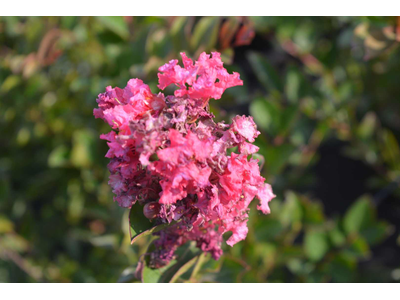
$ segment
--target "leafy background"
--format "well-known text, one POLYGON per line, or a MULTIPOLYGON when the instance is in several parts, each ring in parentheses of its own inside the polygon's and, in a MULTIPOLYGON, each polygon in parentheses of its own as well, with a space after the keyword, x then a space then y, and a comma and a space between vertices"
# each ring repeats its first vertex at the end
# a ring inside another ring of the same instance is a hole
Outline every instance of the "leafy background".
POLYGON ((205 257, 202 265, 189 266, 174 280, 203 282, 400 282, 400 149, 400 86, 399 82, 400 60, 400 19, 393 17, 58 17, 1 17, 0 24, 0 282, 98 282, 135 281, 132 272, 150 240, 141 239, 131 247, 128 230, 128 211, 113 203, 108 181, 106 142, 99 140, 99 134, 109 132, 108 125, 93 117, 96 96, 109 85, 124 87, 129 78, 140 77, 157 92, 157 68, 183 51, 195 59, 201 51, 219 50, 229 71, 239 71, 245 86, 228 89, 222 99, 211 103, 211 108, 219 120, 229 121, 236 114, 252 114, 262 133, 256 142, 265 158, 262 172, 278 197, 271 202, 272 213, 265 217, 252 208, 247 239, 232 247, 224 245, 225 255, 217 262, 205 257))

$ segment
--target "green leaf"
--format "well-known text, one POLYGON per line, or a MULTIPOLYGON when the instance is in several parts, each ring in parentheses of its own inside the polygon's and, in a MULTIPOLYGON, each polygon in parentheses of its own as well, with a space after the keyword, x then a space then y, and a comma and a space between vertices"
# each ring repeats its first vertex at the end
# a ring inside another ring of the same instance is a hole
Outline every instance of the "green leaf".
MULTIPOLYGON (((181 268, 194 258, 198 257, 202 252, 196 248, 195 249, 194 243, 187 243, 187 244, 179 248, 176 253, 178 259, 177 259, 176 263, 171 266, 168 266, 169 268, 163 272, 162 277, 161 277, 159 282, 170 282, 175 276, 175 280, 177 277, 174 275, 178 272, 182 271, 181 268)), ((185 273, 184 271, 181 275, 185 273)))
POLYGON ((343 232, 340 230, 339 225, 337 221, 335 221, 335 227, 331 230, 329 232, 329 237, 333 245, 337 247, 340 247, 344 245, 346 241, 346 238, 343 232))
POLYGON ((302 250, 301 246, 297 246, 291 245, 293 246, 284 246, 282 247, 278 250, 279 254, 277 257, 277 264, 280 263, 284 263, 291 259, 296 258, 300 258, 304 256, 304 250, 302 250))
POLYGON ((285 201, 283 205, 282 210, 280 214, 280 219, 282 224, 286 227, 290 225, 291 224, 298 224, 300 223, 303 216, 303 212, 301 204, 299 200, 299 199, 295 193, 291 191, 287 191, 285 194, 285 201))
POLYGON ((303 205, 305 223, 314 224, 321 224, 324 222, 325 216, 324 218, 323 208, 322 204, 319 202, 312 201, 308 199, 303 197, 301 200, 302 200, 302 207, 303 205))
POLYGON ((289 144, 281 144, 283 145, 267 147, 261 154, 265 157, 265 168, 268 173, 272 175, 279 174, 282 170, 288 163, 291 156, 297 148, 289 144))
POLYGON ((204 264, 205 263, 206 263, 209 258, 206 257, 207 253, 203 252, 198 256, 198 258, 196 261, 192 273, 191 271, 190 280, 192 281, 196 279, 197 275, 201 269, 204 264))
POLYGON ((300 98, 300 90, 302 81, 301 74, 297 69, 292 67, 288 71, 286 75, 286 79, 285 92, 286 96, 291 103, 297 103, 297 102, 300 98))
POLYGON ((221 60, 222 60, 224 64, 228 64, 228 65, 232 64, 234 57, 234 50, 231 48, 226 48, 221 54, 221 60))
POLYGON ((274 116, 277 116, 277 109, 269 103, 264 99, 258 99, 253 101, 252 101, 250 105, 250 113, 254 119, 254 120, 258 127, 266 131, 268 131, 273 121, 274 116))
POLYGON ((296 115, 298 114, 299 109, 297 105, 292 105, 290 106, 289 106, 284 109, 283 110, 280 115, 280 120, 278 130, 279 133, 285 133, 286 130, 289 130, 290 127, 296 119, 296 115))
POLYGON ((353 273, 356 267, 356 263, 354 258, 352 258, 347 255, 343 254, 338 254, 327 266, 327 273, 331 275, 334 282, 345 282, 347 283, 352 281, 354 276, 354 274, 353 273))
MULTIPOLYGON (((254 244, 253 256, 249 257, 250 261, 247 262, 253 264, 261 265, 266 268, 271 268, 275 265, 275 261, 276 257, 278 254, 277 246, 275 244, 271 243, 267 243, 258 241, 258 242, 254 244)), ((265 231, 269 230, 270 229, 266 229, 265 231)))
POLYGON ((20 76, 14 75, 10 75, 4 80, 0 87, 0 92, 7 92, 14 88, 20 84, 22 80, 21 80, 20 76))
POLYGON ((356 258, 367 258, 371 255, 369 247, 366 241, 363 237, 359 236, 357 236, 352 242, 349 248, 346 252, 350 255, 354 256, 356 258))
POLYGON ((140 238, 151 234, 159 231, 177 222, 173 222, 164 224, 156 225, 144 216, 143 211, 143 207, 138 202, 132 206, 129 217, 130 229, 131 245, 140 238))
POLYGON ((329 249, 329 247, 326 234, 323 232, 310 231, 305 234, 304 248, 305 254, 311 259, 309 260, 318 261, 322 259, 329 249))
POLYGON ((0 233, 5 233, 12 232, 14 229, 14 224, 6 217, 2 215, 0 215, 0 233))
POLYGON ((123 39, 128 39, 129 35, 129 33, 128 26, 123 17, 119 16, 96 16, 96 19, 101 23, 108 29, 118 35, 123 39))
POLYGON ((68 162, 69 160, 68 156, 69 152, 69 150, 66 146, 62 145, 56 147, 50 154, 48 158, 48 165, 52 168, 65 166, 68 162))
POLYGON ((161 269, 152 269, 146 266, 145 265, 143 270, 142 277, 142 282, 145 283, 158 283, 162 275, 161 269))
POLYGON ((381 133, 380 133, 382 140, 381 147, 381 151, 383 159, 391 166, 395 169, 399 169, 400 165, 400 149, 399 145, 395 136, 390 130, 386 129, 382 129, 381 133))
POLYGON ((173 43, 174 49, 176 49, 183 50, 188 49, 188 44, 185 33, 185 27, 188 22, 189 18, 190 17, 184 16, 180 16, 175 18, 171 26, 169 33, 171 37, 171 42, 173 43))
POLYGON ((171 49, 170 39, 168 38, 167 31, 164 29, 156 29, 148 34, 148 37, 146 43, 146 51, 149 55, 153 55, 159 57, 163 57, 167 56, 171 49))
POLYGON ((132 282, 137 280, 135 276, 135 274, 136 268, 131 266, 131 267, 126 268, 121 274, 117 282, 119 283, 132 282))
POLYGON ((349 234, 356 233, 372 224, 375 218, 374 212, 375 213, 371 200, 369 196, 363 196, 358 200, 349 208, 344 217, 343 224, 345 231, 349 234))
POLYGON ((81 168, 90 166, 93 162, 94 159, 92 154, 94 151, 94 141, 95 137, 92 131, 83 129, 84 130, 78 130, 74 132, 73 137, 73 147, 71 153, 71 162, 77 167, 81 168))
POLYGON ((220 21, 219 17, 202 17, 196 25, 190 43, 192 50, 195 51, 201 48, 202 51, 208 51, 214 48, 216 44, 218 36, 219 22, 220 21))
POLYGON ((258 241, 269 241, 274 239, 279 236, 284 228, 283 227, 282 223, 278 220, 271 217, 269 217, 264 220, 256 225, 253 230, 254 230, 256 237, 258 241))
POLYGON ((393 227, 388 224, 389 223, 382 221, 384 222, 377 222, 366 228, 361 231, 362 236, 365 238, 368 243, 368 244, 373 245, 377 244, 382 241, 393 232, 393 227))
POLYGON ((283 86, 278 74, 272 66, 267 59, 260 54, 253 52, 251 52, 248 57, 250 64, 254 71, 260 83, 264 85, 267 90, 277 90, 283 94, 283 86))
MULTIPOLYGON (((187 243, 187 244, 179 248, 176 252, 178 259, 172 261, 167 265, 161 268, 157 269, 153 269, 148 266, 148 260, 142 258, 143 268, 141 276, 142 282, 147 283, 157 283, 175 282, 178 278, 189 270, 194 264, 199 257, 202 252, 195 248, 193 243, 187 243)), ((151 243, 148 248, 146 252, 150 252, 154 251, 154 245, 155 244, 151 243)))
POLYGON ((357 133, 360 138, 365 140, 366 139, 371 138, 373 134, 376 127, 377 119, 377 115, 373 112, 368 112, 364 117, 357 129, 357 133))
POLYGON ((181 276, 191 269, 199 259, 200 258, 200 254, 199 256, 194 257, 181 266, 173 276, 169 282, 171 283, 176 282, 179 278, 181 276))
POLYGON ((157 227, 151 221, 144 216, 143 211, 143 206, 138 203, 137 203, 132 206, 129 216, 129 220, 131 231, 130 230, 131 236, 131 243, 133 243, 138 237, 139 236, 147 231, 151 230, 152 228, 157 227))
MULTIPOLYGON (((138 276, 137 280, 138 279, 142 281, 140 282, 147 283, 153 283, 164 282, 166 281, 162 281, 161 277, 163 276, 164 272, 176 264, 178 262, 175 260, 171 260, 168 265, 165 266, 157 269, 151 268, 149 266, 149 256, 147 255, 142 255, 140 258, 137 268, 135 270, 135 277, 138 276)), ((151 242, 148 246, 146 252, 146 253, 150 253, 156 250, 154 243, 155 242, 151 242)))

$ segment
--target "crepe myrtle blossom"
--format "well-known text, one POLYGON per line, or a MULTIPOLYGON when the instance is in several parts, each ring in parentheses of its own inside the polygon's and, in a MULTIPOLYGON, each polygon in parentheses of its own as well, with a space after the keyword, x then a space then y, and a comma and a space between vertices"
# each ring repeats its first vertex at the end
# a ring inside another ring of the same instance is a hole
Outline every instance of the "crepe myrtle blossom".
POLYGON ((181 52, 183 67, 178 64, 178 60, 172 60, 159 68, 158 78, 161 91, 171 84, 178 86, 173 95, 166 96, 162 93, 154 94, 141 79, 130 79, 124 89, 107 87, 105 93, 100 94, 97 100, 98 108, 94 109, 94 117, 103 119, 113 130, 106 134, 102 134, 100 138, 106 140, 109 147, 106 157, 111 158, 108 167, 110 174, 109 183, 115 195, 114 199, 120 206, 129 208, 133 205, 143 206, 143 212, 146 218, 151 219, 154 224, 170 223, 171 225, 154 234, 159 237, 155 242, 155 249, 150 255, 150 264, 155 268, 164 266, 172 259, 177 248, 188 241, 195 241, 202 251, 210 253, 214 259, 218 259, 222 253, 221 247, 222 237, 225 232, 232 232, 226 243, 231 246, 246 238, 248 231, 247 225, 249 205, 256 197, 259 202, 257 208, 265 214, 270 213, 268 202, 275 197, 270 186, 260 174, 258 162, 250 156, 260 149, 252 144, 260 133, 257 129, 252 117, 240 116, 233 117, 232 124, 214 123, 214 115, 208 110, 208 100, 213 99, 220 99, 225 89, 243 84, 238 73, 229 74, 224 67, 218 52, 213 52, 211 56, 203 52, 195 63, 181 52), (235 147, 239 150, 228 155, 227 150, 235 147))

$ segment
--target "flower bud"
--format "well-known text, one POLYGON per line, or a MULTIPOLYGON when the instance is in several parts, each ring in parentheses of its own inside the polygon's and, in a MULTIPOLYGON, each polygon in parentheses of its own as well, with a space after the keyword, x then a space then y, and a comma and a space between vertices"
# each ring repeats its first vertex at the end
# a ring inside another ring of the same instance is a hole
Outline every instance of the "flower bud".
POLYGON ((145 204, 143 208, 143 212, 146 218, 151 219, 155 218, 158 214, 160 209, 160 204, 157 202, 151 202, 146 204, 145 204))

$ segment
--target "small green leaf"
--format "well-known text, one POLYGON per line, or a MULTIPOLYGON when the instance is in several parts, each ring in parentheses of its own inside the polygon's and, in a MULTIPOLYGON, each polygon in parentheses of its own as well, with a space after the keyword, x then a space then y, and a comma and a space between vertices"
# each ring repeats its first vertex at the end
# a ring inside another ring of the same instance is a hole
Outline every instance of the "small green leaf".
POLYGON ((160 57, 166 57, 170 51, 171 49, 170 39, 168 38, 167 31, 164 29, 156 29, 148 34, 148 37, 146 43, 146 52, 150 55, 160 57))
POLYGON ((303 212, 301 204, 297 196, 294 192, 288 190, 285 194, 285 201, 283 205, 282 210, 280 214, 280 218, 281 222, 285 227, 290 225, 291 224, 295 224, 300 223, 303 216, 303 212))
POLYGON ((20 84, 21 80, 20 76, 14 75, 10 75, 4 80, 0 87, 0 92, 7 92, 14 88, 20 84))
POLYGON ((143 211, 143 206, 142 206, 138 203, 137 203, 132 206, 129 217, 129 221, 131 230, 131 243, 132 243, 136 240, 139 235, 151 229, 156 226, 151 221, 144 216, 143 211))
POLYGON ((196 279, 197 275, 201 269, 204 264, 209 259, 205 256, 208 255, 204 252, 202 253, 201 253, 196 261, 192 273, 191 271, 190 279, 188 279, 192 281, 196 279))
POLYGON ((132 282, 137 281, 136 277, 135 276, 136 268, 131 266, 131 267, 126 268, 121 274, 117 282, 119 283, 132 282))
POLYGON ((127 24, 122 16, 96 16, 96 19, 105 26, 105 27, 121 37, 121 38, 126 39, 129 37, 129 32, 127 24))
POLYGON ((145 283, 158 283, 162 275, 162 273, 160 269, 152 269, 146 266, 145 265, 143 270, 142 277, 142 282, 145 283))
POLYGON ((169 33, 171 37, 171 42, 173 43, 174 49, 179 49, 181 50, 188 49, 188 44, 185 33, 185 27, 188 23, 189 17, 185 16, 180 16, 175 18, 171 26, 169 33))
POLYGON ((291 103, 297 103, 300 98, 301 77, 301 73, 295 68, 290 68, 287 73, 286 75, 286 79, 285 92, 286 96, 291 103))
POLYGON ((285 133, 285 131, 289 129, 296 119, 299 109, 297 105, 293 105, 289 106, 284 109, 283 110, 280 116, 280 120, 278 130, 278 132, 283 133, 281 134, 285 133))
POLYGON ((195 51, 200 48, 204 51, 208 51, 214 48, 216 44, 218 36, 219 22, 219 17, 203 17, 197 24, 194 29, 193 35, 190 42, 191 48, 195 51))
POLYGON ((325 218, 324 216, 323 209, 323 205, 319 202, 312 201, 306 198, 302 198, 302 204, 304 211, 304 215, 305 223, 314 224, 321 224, 323 223, 325 218))
MULTIPOLYGON (((201 251, 196 248, 195 248, 193 243, 187 243, 187 244, 179 248, 176 253, 178 258, 175 264, 171 265, 167 265, 168 269, 163 272, 162 277, 161 277, 159 282, 170 282, 173 278, 177 279, 176 274, 178 272, 182 271, 181 268, 194 258, 198 257, 201 253, 201 251)), ((189 266, 189 270, 190 268, 192 266, 189 266)), ((186 272, 186 271, 181 274, 181 275, 186 272)))
POLYGON ((284 229, 282 224, 279 220, 272 218, 272 217, 265 218, 262 223, 257 224, 257 225, 254 229, 255 234, 258 241, 269 241, 274 239, 280 235, 283 229, 284 229))
POLYGON ((329 249, 329 247, 326 234, 322 232, 317 232, 311 231, 306 233, 305 237, 304 248, 305 253, 310 259, 314 261, 318 261, 322 259, 329 249))
POLYGON ((181 275, 182 275, 191 269, 199 259, 200 256, 197 256, 191 259, 181 266, 173 276, 169 282, 172 283, 177 281, 181 275))
POLYGON ((357 133, 360 138, 365 139, 372 137, 374 131, 376 127, 377 119, 377 115, 373 112, 368 112, 364 117, 357 129, 357 133))
POLYGON ((348 234, 357 233, 361 230, 367 227, 374 222, 375 218, 374 213, 375 213, 370 197, 364 196, 358 200, 349 208, 344 217, 343 224, 345 230, 348 234))
POLYGON ((267 90, 277 90, 283 94, 283 86, 278 74, 272 66, 265 57, 257 53, 253 52, 248 55, 248 57, 250 64, 254 71, 260 83, 264 85, 267 90))
MULTIPOLYGON (((146 259, 142 257, 141 263, 144 263, 142 271, 140 275, 142 282, 147 283, 161 283, 172 282, 176 281, 179 277, 185 273, 191 268, 198 258, 201 253, 202 252, 195 248, 193 243, 187 243, 187 244, 179 248, 176 252, 178 259, 172 261, 167 265, 161 268, 157 269, 153 269, 148 266, 148 258, 146 259)), ((147 252, 151 252, 155 250, 152 242, 148 248, 147 252)))
POLYGON ((282 145, 270 147, 266 148, 261 154, 265 157, 265 169, 270 175, 274 175, 279 174, 288 163, 290 158, 297 148, 292 145, 288 144, 282 144, 282 145))
POLYGON ((12 232, 14 229, 14 225, 7 217, 0 215, 0 233, 5 233, 12 232))
MULTIPOLYGON (((171 260, 168 265, 157 269, 151 268, 149 266, 149 255, 142 255, 137 266, 135 270, 135 276, 139 280, 144 283, 151 283, 166 282, 161 279, 166 270, 167 270, 176 264, 178 262, 175 260, 171 260)), ((151 242, 147 248, 146 253, 150 253, 156 250, 154 242, 151 242)))
POLYGON ((329 232, 329 236, 330 240, 334 246, 339 247, 343 246, 345 244, 346 240, 346 238, 341 229, 340 231, 339 225, 337 221, 335 221, 335 227, 331 230, 329 232))
POLYGON ((94 159, 92 153, 93 153, 94 145, 95 138, 93 132, 89 130, 76 130, 73 135, 73 147, 71 153, 71 162, 77 167, 87 167, 92 164, 94 159))
POLYGON ((342 253, 342 254, 337 255, 327 266, 327 273, 331 275, 334 282, 351 282, 353 279, 354 275, 353 273, 356 267, 356 263, 354 258, 350 257, 349 256, 342 253))
POLYGON ((68 162, 69 160, 68 156, 69 152, 69 150, 66 146, 62 145, 60 145, 54 149, 50 154, 48 158, 48 165, 52 168, 65 166, 68 162))
POLYGON ((168 223, 164 224, 156 225, 144 216, 143 211, 143 207, 138 202, 132 206, 129 217, 130 229, 131 245, 140 238, 151 234, 169 226, 174 223, 168 223))
POLYGON ((373 245, 377 244, 382 241, 393 232, 393 227, 387 223, 383 221, 384 222, 377 222, 366 228, 361 231, 361 235, 365 238, 368 243, 368 244, 373 245))
POLYGON ((381 148, 381 153, 384 160, 391 166, 395 169, 398 169, 400 166, 400 147, 395 136, 390 130, 386 129, 382 129, 381 133, 380 134, 382 139, 381 148))
POLYGON ((221 60, 225 63, 223 64, 228 64, 228 65, 232 64, 234 57, 234 50, 231 48, 226 48, 221 54, 221 60))
POLYGON ((266 131, 268 130, 272 121, 272 116, 269 109, 268 102, 264 99, 258 99, 253 101, 252 101, 250 105, 250 112, 256 124, 262 129, 266 131))
POLYGON ((357 238, 353 240, 349 248, 346 252, 350 255, 354 256, 356 258, 368 258, 370 255, 370 250, 368 245, 365 239, 360 236, 357 236, 357 238))

